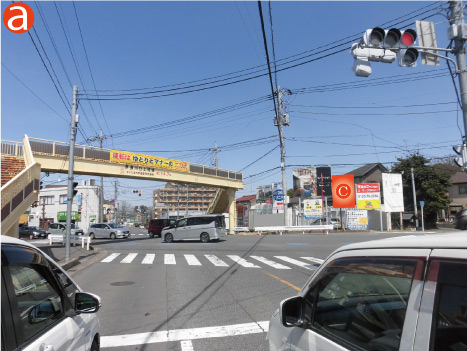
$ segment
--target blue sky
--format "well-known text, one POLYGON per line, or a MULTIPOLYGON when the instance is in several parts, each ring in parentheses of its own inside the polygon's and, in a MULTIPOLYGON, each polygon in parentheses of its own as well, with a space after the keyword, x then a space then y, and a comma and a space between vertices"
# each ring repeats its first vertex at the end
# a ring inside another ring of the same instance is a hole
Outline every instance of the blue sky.
MULTIPOLYGON (((439 66, 424 66, 419 60, 416 68, 403 68, 396 64, 372 63, 372 74, 369 78, 356 77, 352 71, 353 59, 348 50, 352 42, 358 42, 364 31, 375 26, 415 29, 415 19, 434 21, 439 48, 448 46, 447 2, 332 1, 286 2, 272 1, 271 6, 275 58, 281 68, 304 63, 277 73, 277 85, 294 93, 286 97, 291 126, 284 128, 288 187, 292 187, 292 170, 295 165, 332 165, 332 174, 343 174, 366 163, 383 162, 389 167, 396 159, 416 150, 429 158, 452 155, 452 146, 460 142, 463 123, 453 83, 444 59, 439 66)), ((106 94, 135 93, 181 88, 188 82, 196 88, 212 87, 209 81, 233 82, 227 78, 240 75, 240 80, 264 73, 266 61, 257 2, 152 2, 74 2, 42 2, 27 2, 35 12, 34 39, 39 47, 41 42, 47 56, 41 51, 51 73, 50 62, 63 90, 62 97, 70 106, 73 85, 77 85, 83 99, 94 90, 93 80, 101 98, 106 94)), ((220 168, 238 171, 243 170, 246 187, 237 193, 238 197, 255 192, 256 186, 281 181, 280 169, 256 175, 280 165, 279 144, 271 99, 255 100, 271 94, 269 77, 264 76, 229 85, 183 94, 136 100, 82 101, 78 112, 81 117, 78 143, 87 144, 85 139, 96 135, 102 127, 104 135, 114 138, 105 140, 104 147, 132 151, 204 164, 214 164, 214 153, 207 150, 216 144, 222 149, 218 155, 220 168)), ((2 140, 21 141, 24 134, 32 137, 65 142, 69 140, 69 113, 56 90, 28 34, 12 34, 2 24, 1 37, 1 124, 2 140)), ((163 183, 120 179, 119 199, 138 205, 151 205, 152 191, 163 183), (131 189, 143 189, 143 197, 131 193, 131 189)), ((271 61, 273 53, 268 2, 262 2, 263 13, 271 61)), ((113 198, 112 178, 105 178, 105 199, 113 198)), ((44 178, 45 184, 57 184, 58 174, 44 178)), ((2 12, 11 3, 2 1, 2 12)), ((139 96, 120 94, 117 98, 139 96)), ((161 94, 184 91, 173 90, 161 94)))

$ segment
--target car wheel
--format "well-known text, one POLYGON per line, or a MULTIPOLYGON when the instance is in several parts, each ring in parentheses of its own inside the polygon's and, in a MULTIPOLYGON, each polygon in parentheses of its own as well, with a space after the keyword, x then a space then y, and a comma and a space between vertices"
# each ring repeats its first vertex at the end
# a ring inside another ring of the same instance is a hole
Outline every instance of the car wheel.
POLYGON ((165 236, 165 242, 169 243, 173 242, 173 235, 171 233, 167 233, 165 236))
POLYGON ((115 233, 111 233, 110 236, 110 237, 112 240, 116 239, 116 237, 115 233))
POLYGON ((94 233, 90 233, 89 236, 90 239, 93 240, 95 239, 95 234, 94 233))
POLYGON ((100 349, 99 342, 98 344, 97 338, 94 338, 93 342, 92 343, 90 351, 99 351, 100 349))
POLYGON ((154 238, 154 236, 155 236, 153 232, 150 232, 149 234, 150 238, 154 238))
POLYGON ((210 241, 210 237, 208 233, 202 233, 200 236, 200 238, 201 242, 206 243, 210 241))

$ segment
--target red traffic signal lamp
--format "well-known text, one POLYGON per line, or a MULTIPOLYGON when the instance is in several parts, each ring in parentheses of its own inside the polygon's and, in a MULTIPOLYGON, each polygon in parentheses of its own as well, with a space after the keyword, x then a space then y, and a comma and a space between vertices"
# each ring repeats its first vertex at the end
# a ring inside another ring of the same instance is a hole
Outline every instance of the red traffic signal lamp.
POLYGON ((138 190, 138 195, 141 196, 142 192, 142 190, 138 190))

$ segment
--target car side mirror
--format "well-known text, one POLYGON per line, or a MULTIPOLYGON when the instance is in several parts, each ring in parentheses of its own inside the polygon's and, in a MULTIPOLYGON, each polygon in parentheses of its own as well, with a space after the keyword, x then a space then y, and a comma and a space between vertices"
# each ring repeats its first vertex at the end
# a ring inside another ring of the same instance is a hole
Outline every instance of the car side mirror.
POLYGON ((101 306, 100 298, 96 295, 89 293, 81 292, 77 292, 75 295, 75 308, 74 308, 76 313, 94 313, 98 311, 101 306))
POLYGON ((282 325, 286 327, 301 326, 303 323, 303 311, 304 301, 301 296, 297 296, 284 300, 280 304, 280 309, 279 307, 280 314, 280 318, 282 325))
POLYGON ((56 309, 56 307, 51 299, 49 299, 40 303, 32 308, 31 309, 28 314, 29 323, 34 324, 42 322, 53 317, 59 309, 60 308, 56 309))

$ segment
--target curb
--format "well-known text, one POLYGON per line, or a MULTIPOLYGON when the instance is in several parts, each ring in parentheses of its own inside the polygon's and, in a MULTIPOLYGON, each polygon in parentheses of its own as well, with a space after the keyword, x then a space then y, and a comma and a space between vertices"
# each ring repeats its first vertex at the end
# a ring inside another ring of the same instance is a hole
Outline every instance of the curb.
MULTIPOLYGON (((77 258, 71 258, 71 259, 65 262, 61 263, 59 263, 63 270, 64 269, 66 271, 76 266, 81 264, 81 260, 77 258)), ((90 257, 95 255, 99 253, 100 250, 90 245, 90 251, 93 251, 93 253, 86 257, 85 260, 86 260, 90 257)))

